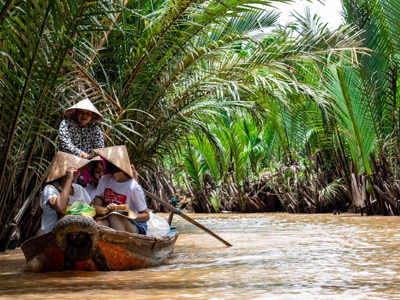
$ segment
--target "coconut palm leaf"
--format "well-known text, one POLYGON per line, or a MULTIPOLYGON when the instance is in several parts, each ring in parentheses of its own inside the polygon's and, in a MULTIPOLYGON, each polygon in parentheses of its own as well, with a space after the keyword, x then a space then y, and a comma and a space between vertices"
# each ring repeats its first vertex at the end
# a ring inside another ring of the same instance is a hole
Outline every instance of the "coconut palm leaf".
POLYGON ((197 135, 196 138, 191 140, 191 144, 198 150, 201 155, 203 159, 203 163, 206 165, 203 168, 208 170, 211 174, 217 183, 218 182, 219 182, 221 178, 220 179, 220 174, 218 161, 216 155, 215 147, 211 144, 209 140, 200 135, 201 136, 197 135))
POLYGON ((202 164, 202 158, 201 154, 189 145, 188 147, 188 151, 184 157, 184 165, 187 172, 192 181, 192 183, 197 190, 201 189, 203 185, 202 176, 204 174, 205 168, 204 164, 202 164))

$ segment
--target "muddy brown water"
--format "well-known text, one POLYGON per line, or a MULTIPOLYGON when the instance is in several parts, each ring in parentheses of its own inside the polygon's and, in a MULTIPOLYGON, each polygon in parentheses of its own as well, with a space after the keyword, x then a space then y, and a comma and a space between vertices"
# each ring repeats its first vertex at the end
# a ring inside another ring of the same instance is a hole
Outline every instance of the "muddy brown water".
POLYGON ((230 249, 177 216, 174 220, 180 235, 176 244, 174 255, 161 266, 143 270, 119 272, 72 272, 33 274, 26 271, 25 260, 20 249, 0 254, 0 299, 147 299, 296 299, 400 299, 400 238, 398 217, 363 217, 350 214, 330 215, 249 214, 243 215, 225 214, 221 215, 190 215, 234 245, 230 249))

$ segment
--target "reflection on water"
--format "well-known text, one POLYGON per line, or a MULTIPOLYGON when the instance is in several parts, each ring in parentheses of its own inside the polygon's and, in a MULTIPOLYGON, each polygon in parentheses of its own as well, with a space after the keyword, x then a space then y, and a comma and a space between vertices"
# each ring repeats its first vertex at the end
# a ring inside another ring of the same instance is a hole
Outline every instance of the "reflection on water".
POLYGON ((230 249, 177 216, 174 221, 180 233, 173 257, 160 267, 136 271, 116 272, 72 272, 37 274, 28 273, 25 268, 25 261, 20 249, 0 254, 0 298, 27 299, 173 299, 181 298, 218 299, 248 298, 253 299, 400 299, 400 234, 398 230, 399 217, 363 217, 343 214, 339 216, 329 215, 248 214, 243 215, 191 215, 197 220, 234 245, 230 249))

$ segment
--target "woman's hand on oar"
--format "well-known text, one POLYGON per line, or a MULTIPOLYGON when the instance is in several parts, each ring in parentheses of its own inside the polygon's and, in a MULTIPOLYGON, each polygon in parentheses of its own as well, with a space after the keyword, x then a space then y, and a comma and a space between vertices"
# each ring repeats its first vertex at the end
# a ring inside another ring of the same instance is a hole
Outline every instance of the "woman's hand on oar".
POLYGON ((215 238, 222 242, 227 246, 232 246, 232 245, 211 231, 188 216, 183 213, 179 211, 174 207, 168 203, 162 200, 158 197, 143 189, 144 193, 151 198, 157 201, 165 207, 181 216, 183 218, 201 229, 211 235, 215 238))

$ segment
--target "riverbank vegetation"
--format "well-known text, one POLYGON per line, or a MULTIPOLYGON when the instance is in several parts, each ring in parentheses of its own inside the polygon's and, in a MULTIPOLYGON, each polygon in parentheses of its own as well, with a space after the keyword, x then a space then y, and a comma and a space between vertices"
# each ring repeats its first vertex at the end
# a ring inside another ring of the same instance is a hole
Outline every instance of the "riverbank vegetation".
MULTIPOLYGON (((181 208, 196 212, 238 211, 243 212, 286 211, 296 213, 327 212, 350 209, 369 214, 399 215, 398 200, 400 196, 398 163, 400 158, 398 83, 400 28, 398 24, 400 5, 394 1, 342 0, 345 24, 333 31, 318 18, 306 12, 295 15, 291 24, 276 26, 279 13, 271 7, 274 3, 291 1, 242 0, 210 1, 179 0, 173 1, 87 1, 65 0, 20 1, 0 0, 0 188, 0 251, 6 248, 13 233, 20 231, 22 241, 36 233, 40 219, 39 196, 46 173, 56 151, 57 131, 64 109, 87 95, 106 117, 102 125, 108 145, 127 144, 132 162, 140 172, 141 185, 165 199, 179 197, 181 208)), ((161 210, 157 203, 148 203, 154 210, 161 210)))
MULTIPOLYGON (((223 210, 245 212, 284 211, 295 213, 306 213, 344 211, 350 210, 357 213, 392 215, 399 215, 398 202, 400 191, 398 184, 399 142, 398 70, 399 64, 399 26, 393 24, 397 14, 398 5, 387 1, 342 1, 346 23, 361 29, 357 40, 362 42, 358 49, 358 54, 348 51, 340 51, 340 55, 325 54, 319 47, 332 39, 337 32, 329 31, 319 18, 306 12, 304 17, 297 15, 295 21, 283 30, 292 45, 299 41, 305 42, 316 55, 303 53, 285 60, 284 65, 296 82, 288 82, 266 70, 264 78, 272 88, 253 89, 256 93, 242 110, 219 109, 217 114, 203 115, 201 120, 203 128, 186 137, 171 160, 172 165, 165 165, 147 182, 163 182, 154 184, 154 193, 159 189, 166 199, 178 194, 183 201, 182 206, 198 212, 219 212, 223 210), (184 189, 175 187, 174 181, 166 179, 176 173, 185 184, 184 189), (370 50, 360 54, 363 46, 370 50)), ((286 51, 292 54, 296 51, 280 45, 282 33, 278 30, 271 33, 263 42, 282 54, 286 51)), ((246 44, 248 56, 257 49, 246 44)), ((338 31, 346 29, 345 25, 338 31)))

